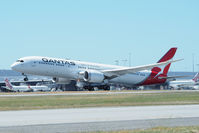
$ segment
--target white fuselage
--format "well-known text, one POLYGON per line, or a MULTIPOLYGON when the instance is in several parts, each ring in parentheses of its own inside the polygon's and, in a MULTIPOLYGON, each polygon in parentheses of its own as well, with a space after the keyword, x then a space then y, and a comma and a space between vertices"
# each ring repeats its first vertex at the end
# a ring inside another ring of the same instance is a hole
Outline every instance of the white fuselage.
POLYGON ((50 91, 50 88, 47 86, 11 86, 13 87, 13 91, 20 92, 24 92, 31 91, 35 92, 40 91, 50 91))
MULTIPOLYGON (((11 66, 13 70, 24 73, 29 74, 37 75, 54 77, 63 78, 70 80, 76 80, 81 79, 79 73, 83 71, 94 70, 98 71, 102 70, 115 69, 127 68, 125 67, 110 65, 106 65, 102 64, 92 63, 77 61, 61 59, 45 57, 27 57, 19 59, 25 61, 23 62, 16 62, 11 66)), ((113 79, 108 82, 111 83, 116 83, 121 84, 134 85, 139 84, 145 81, 147 77, 149 77, 151 71, 144 70, 139 72, 126 74, 113 79)))
POLYGON ((27 86, 11 86, 14 87, 10 90, 17 92, 22 92, 33 91, 27 86))
POLYGON ((30 86, 30 87, 34 92, 41 91, 50 91, 52 89, 47 86, 30 86))
POLYGON ((195 85, 194 84, 193 89, 198 90, 199 90, 199 85, 195 85))
POLYGON ((185 80, 171 81, 169 82, 169 86, 175 89, 183 88, 188 87, 192 87, 196 85, 196 81, 195 83, 194 81, 190 79, 191 80, 185 80))

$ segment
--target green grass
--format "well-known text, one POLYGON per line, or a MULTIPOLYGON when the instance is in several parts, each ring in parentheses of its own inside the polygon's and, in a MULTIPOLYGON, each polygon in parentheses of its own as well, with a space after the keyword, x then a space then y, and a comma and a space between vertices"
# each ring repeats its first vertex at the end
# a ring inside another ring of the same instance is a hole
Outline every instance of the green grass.
POLYGON ((0 110, 20 110, 39 109, 43 109, 64 108, 74 108, 89 107, 93 107, 120 106, 134 106, 155 105, 173 105, 194 104, 199 104, 199 92, 172 92, 174 93, 170 93, 140 94, 117 94, 95 95, 86 95, 64 96, 41 96, 19 97, 0 97, 0 110))
POLYGON ((175 127, 171 128, 165 127, 158 127, 150 129, 132 130, 126 131, 118 131, 102 132, 91 132, 94 133, 199 133, 199 126, 193 127, 189 126, 191 127, 175 127))

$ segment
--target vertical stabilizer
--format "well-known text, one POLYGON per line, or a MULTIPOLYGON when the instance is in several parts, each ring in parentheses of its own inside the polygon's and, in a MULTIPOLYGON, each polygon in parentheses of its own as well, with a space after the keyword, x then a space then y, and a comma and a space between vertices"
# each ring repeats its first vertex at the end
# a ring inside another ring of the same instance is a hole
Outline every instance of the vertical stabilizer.
MULTIPOLYGON (((173 47, 175 48, 171 48, 158 62, 159 63, 171 60, 174 56, 177 50, 177 48, 173 47)), ((167 65, 166 65, 163 72, 164 75, 168 75, 167 74, 171 65, 171 63, 167 65)))
POLYGON ((173 48, 171 48, 160 60, 156 63, 159 63, 167 61, 173 58, 176 52, 177 48, 175 47, 173 48))
MULTIPOLYGON (((151 69, 151 73, 147 79, 141 84, 143 85, 148 85, 152 84, 165 83, 166 81, 167 74, 171 65, 171 63, 168 64, 162 67, 155 67, 151 69), (163 77, 165 78, 162 78, 163 77)), ((169 49, 169 50, 157 63, 165 62, 171 60, 174 56, 176 52, 177 48, 174 47, 174 48, 169 49)))
POLYGON ((199 79, 199 73, 197 73, 192 80, 195 82, 197 82, 199 79))
POLYGON ((6 77, 5 81, 6 87, 11 90, 13 90, 13 86, 12 85, 6 77))

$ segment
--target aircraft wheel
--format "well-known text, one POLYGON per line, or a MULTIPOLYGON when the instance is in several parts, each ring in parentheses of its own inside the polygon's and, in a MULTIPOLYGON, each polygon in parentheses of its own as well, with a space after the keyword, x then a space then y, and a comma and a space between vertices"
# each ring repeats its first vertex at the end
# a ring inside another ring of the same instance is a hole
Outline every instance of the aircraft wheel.
POLYGON ((28 81, 28 78, 26 77, 25 76, 24 81, 28 81))
POLYGON ((110 90, 110 86, 104 86, 104 90, 110 90))
POLYGON ((90 91, 94 91, 94 87, 88 87, 89 92, 90 91))

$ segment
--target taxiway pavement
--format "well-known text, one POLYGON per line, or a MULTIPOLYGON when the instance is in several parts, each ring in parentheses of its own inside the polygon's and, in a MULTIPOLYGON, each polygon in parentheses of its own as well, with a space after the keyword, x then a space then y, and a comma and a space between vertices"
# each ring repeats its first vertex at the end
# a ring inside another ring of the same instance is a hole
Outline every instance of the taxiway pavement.
POLYGON ((25 133, 34 132, 49 132, 47 133, 56 132, 76 132, 99 131, 124 130, 142 128, 146 128, 158 126, 190 126, 199 125, 199 105, 167 105, 165 106, 145 106, 123 107, 110 107, 88 108, 64 109, 38 110, 14 111, 0 111, 0 132, 27 132, 25 133))

